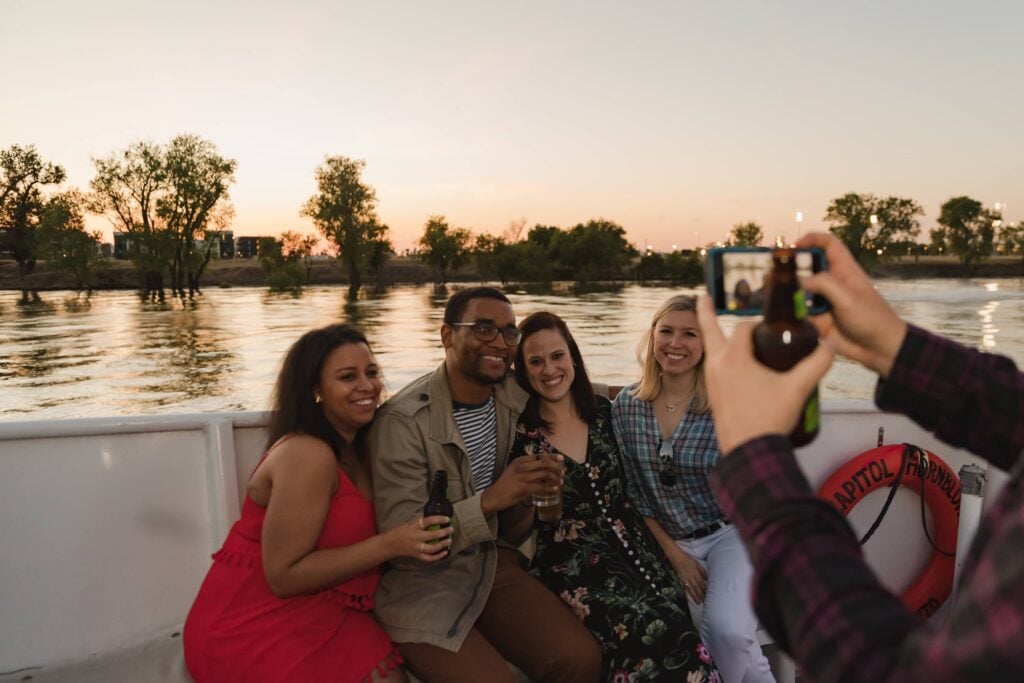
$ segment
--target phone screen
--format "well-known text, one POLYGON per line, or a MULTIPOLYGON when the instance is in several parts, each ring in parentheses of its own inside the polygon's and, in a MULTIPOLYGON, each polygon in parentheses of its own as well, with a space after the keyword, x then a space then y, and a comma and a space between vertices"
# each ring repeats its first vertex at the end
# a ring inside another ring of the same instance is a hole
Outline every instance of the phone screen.
MULTIPOLYGON (((765 288, 772 263, 772 248, 726 247, 708 250, 706 268, 708 290, 714 300, 716 312, 740 315, 761 315, 764 306, 765 288)), ((822 250, 816 248, 796 250, 798 276, 804 277, 826 269, 826 260, 822 250)), ((822 296, 807 294, 807 310, 813 314, 824 312, 827 308, 827 303, 822 296)))

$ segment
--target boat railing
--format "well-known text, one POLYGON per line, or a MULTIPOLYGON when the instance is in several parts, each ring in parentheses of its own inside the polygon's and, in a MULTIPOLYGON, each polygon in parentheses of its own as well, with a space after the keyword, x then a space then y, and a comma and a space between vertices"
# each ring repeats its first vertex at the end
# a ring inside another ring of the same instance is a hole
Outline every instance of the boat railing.
MULTIPOLYGON (((192 600, 215 552, 238 516, 247 478, 263 451, 268 413, 242 412, 0 423, 0 540, 3 550, 0 578, 0 681, 24 680, 24 676, 111 657, 178 634, 192 600)), ((963 464, 985 465, 965 452, 950 448, 903 417, 881 413, 865 401, 836 401, 824 403, 821 436, 796 454, 812 487, 820 485, 839 464, 874 446, 878 427, 884 427, 888 442, 908 441, 939 454, 957 472, 963 464)), ((901 504, 898 496, 889 513, 895 521, 882 526, 865 549, 868 560, 890 588, 898 591, 918 572, 930 553, 922 534, 906 533, 908 524, 921 524, 914 497, 901 504)), ((852 524, 872 519, 884 495, 873 509, 868 497, 850 514, 852 524)), ((989 479, 989 497, 998 489, 999 481, 989 479)), ((182 680, 174 676, 146 680, 182 680)))

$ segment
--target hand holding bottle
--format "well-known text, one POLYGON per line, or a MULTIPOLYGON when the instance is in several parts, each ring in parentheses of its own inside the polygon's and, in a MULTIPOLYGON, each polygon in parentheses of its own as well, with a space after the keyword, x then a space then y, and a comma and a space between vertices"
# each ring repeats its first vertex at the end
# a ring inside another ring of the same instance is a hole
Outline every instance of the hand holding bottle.
POLYGON ((449 517, 440 515, 422 517, 416 516, 404 524, 395 527, 386 532, 394 556, 414 559, 426 562, 435 562, 446 557, 452 542, 451 536, 453 532, 449 517))
POLYGON ((839 352, 843 355, 866 366, 884 378, 888 376, 907 331, 907 325, 879 294, 873 283, 840 240, 830 233, 812 233, 802 237, 797 244, 802 247, 817 246, 825 250, 829 264, 829 270, 804 279, 801 284, 808 291, 823 295, 829 300, 832 313, 811 318, 822 338, 832 336, 839 352))
POLYGON ((705 379, 721 452, 726 455, 740 445, 754 438, 771 434, 788 435, 810 393, 830 367, 835 351, 833 342, 827 338, 809 355, 787 372, 775 371, 754 359, 752 334, 755 326, 752 322, 739 323, 730 339, 726 339, 719 325, 709 298, 703 295, 698 302, 698 319, 703 339, 705 359, 705 379))

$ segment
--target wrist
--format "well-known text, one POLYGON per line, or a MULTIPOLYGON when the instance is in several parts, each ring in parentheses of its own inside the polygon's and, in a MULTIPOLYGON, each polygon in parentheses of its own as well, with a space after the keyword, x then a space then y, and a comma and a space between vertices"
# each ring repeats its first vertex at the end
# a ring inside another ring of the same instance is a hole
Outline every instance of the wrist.
POLYGON ((484 517, 490 517, 499 512, 503 509, 495 499, 496 495, 493 487, 489 487, 481 494, 480 503, 481 511, 484 517))
POLYGON ((378 535, 380 546, 380 551, 386 561, 393 559, 401 555, 401 551, 397 536, 397 530, 401 527, 395 527, 378 535))
POLYGON ((894 332, 886 338, 886 342, 880 350, 876 362, 876 367, 872 368, 876 371, 878 375, 884 379, 888 377, 903 345, 908 332, 908 324, 898 317, 894 332))

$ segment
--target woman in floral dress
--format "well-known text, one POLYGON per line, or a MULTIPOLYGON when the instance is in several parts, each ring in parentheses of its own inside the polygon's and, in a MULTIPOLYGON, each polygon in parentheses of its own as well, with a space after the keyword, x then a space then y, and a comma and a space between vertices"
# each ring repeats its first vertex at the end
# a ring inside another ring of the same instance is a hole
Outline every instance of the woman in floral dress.
MULTIPOLYGON (((523 336, 517 350, 515 370, 518 382, 531 396, 520 422, 513 456, 536 457, 542 453, 554 453, 564 461, 563 516, 558 523, 533 522, 539 533, 530 572, 562 598, 602 644, 607 681, 661 681, 718 682, 718 673, 692 622, 683 590, 642 519, 629 504, 611 420, 609 400, 595 397, 578 348, 564 321, 552 313, 540 312, 527 317, 520 325, 523 336)), ((525 537, 531 528, 507 529, 510 537, 525 537)))

